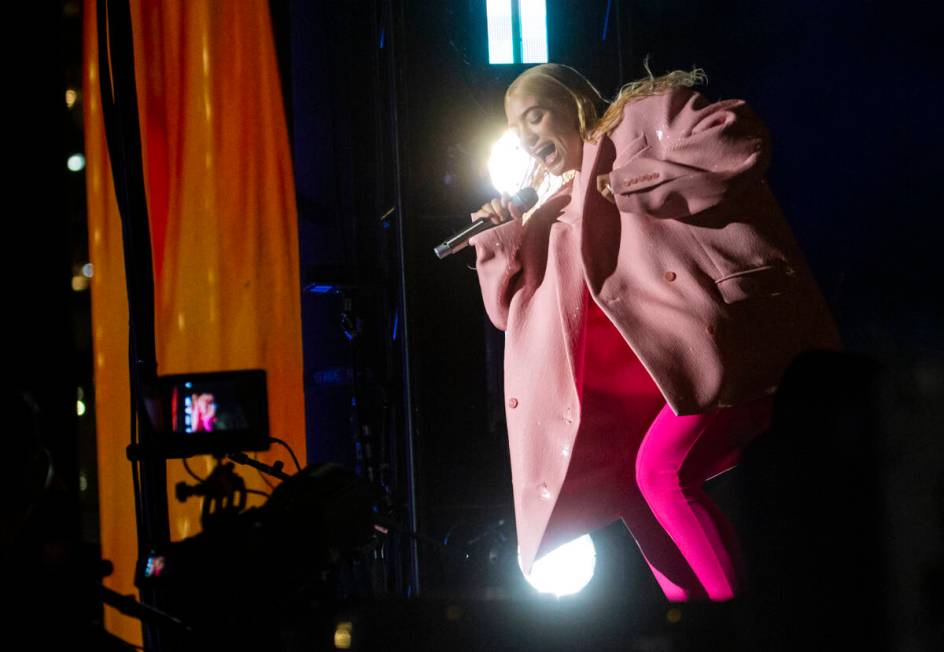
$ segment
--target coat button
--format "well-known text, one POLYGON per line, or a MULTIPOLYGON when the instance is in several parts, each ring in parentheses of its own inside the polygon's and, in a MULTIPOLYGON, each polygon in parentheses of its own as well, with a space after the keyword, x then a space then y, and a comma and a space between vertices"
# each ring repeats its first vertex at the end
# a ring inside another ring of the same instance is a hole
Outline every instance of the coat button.
POLYGON ((677 277, 676 273, 675 273, 671 271, 668 271, 664 273, 664 277, 666 281, 670 282, 674 281, 677 277))
POLYGON ((540 498, 546 500, 551 497, 551 492, 546 483, 542 483, 539 487, 539 494, 540 498))
POLYGON ((518 399, 513 397, 508 400, 508 404, 510 408, 515 409, 518 405, 518 399))
POLYGON ((561 448, 561 453, 563 457, 569 457, 571 452, 570 448, 566 446, 565 446, 561 448))

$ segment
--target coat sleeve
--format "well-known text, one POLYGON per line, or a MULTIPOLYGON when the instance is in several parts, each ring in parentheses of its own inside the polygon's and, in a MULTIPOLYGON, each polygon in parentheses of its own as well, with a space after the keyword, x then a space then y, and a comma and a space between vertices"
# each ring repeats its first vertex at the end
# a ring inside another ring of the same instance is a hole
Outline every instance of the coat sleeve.
POLYGON ((609 177, 619 211, 644 214, 658 218, 684 218, 708 209, 733 196, 749 185, 761 179, 770 161, 770 144, 768 130, 743 100, 734 99, 710 103, 699 93, 683 87, 631 103, 624 109, 623 119, 610 135, 616 148, 616 159, 609 177))
POLYGON ((476 267, 485 308, 492 323, 502 331, 506 330, 509 307, 516 283, 521 271, 521 265, 518 252, 524 227, 521 220, 513 220, 482 233, 468 240, 476 249, 476 267))

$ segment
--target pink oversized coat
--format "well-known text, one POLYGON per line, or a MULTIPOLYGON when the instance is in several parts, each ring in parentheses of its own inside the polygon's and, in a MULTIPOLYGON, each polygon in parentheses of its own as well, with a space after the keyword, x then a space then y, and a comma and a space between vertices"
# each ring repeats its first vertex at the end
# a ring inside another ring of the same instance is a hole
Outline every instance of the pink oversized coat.
POLYGON ((505 331, 505 397, 517 529, 522 567, 529 573, 534 560, 560 543, 567 524, 553 518, 558 498, 566 488, 571 453, 580 442, 582 412, 579 350, 586 289, 636 354, 675 413, 692 414, 743 402, 774 392, 786 367, 803 349, 839 347, 839 339, 828 309, 763 176, 770 159, 769 133, 743 100, 709 101, 691 89, 679 88, 627 104, 621 122, 610 135, 584 145, 582 165, 571 187, 546 201, 525 224, 513 220, 473 238, 484 305, 493 325, 505 331), (616 199, 615 208, 596 191, 596 176, 609 172, 616 199))

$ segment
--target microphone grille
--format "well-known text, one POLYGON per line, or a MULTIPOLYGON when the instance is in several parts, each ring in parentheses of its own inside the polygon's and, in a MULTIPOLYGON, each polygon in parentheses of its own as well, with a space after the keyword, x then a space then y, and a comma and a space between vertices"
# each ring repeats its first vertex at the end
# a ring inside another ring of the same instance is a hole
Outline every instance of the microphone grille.
POLYGON ((523 212, 531 209, 538 202, 538 195, 535 189, 531 187, 523 187, 510 200, 523 212))

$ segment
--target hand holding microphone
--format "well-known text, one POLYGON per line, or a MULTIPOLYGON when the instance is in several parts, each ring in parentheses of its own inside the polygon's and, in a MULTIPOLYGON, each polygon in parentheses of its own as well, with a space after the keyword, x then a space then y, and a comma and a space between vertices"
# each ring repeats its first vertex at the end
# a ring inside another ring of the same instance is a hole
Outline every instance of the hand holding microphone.
POLYGON ((481 218, 486 218, 496 225, 515 219, 521 219, 524 212, 521 208, 521 204, 516 202, 512 202, 512 197, 506 193, 502 193, 501 197, 496 198, 486 203, 477 211, 471 214, 471 218, 473 222, 481 218))
POLYGON ((496 198, 485 204, 477 211, 471 215, 473 221, 471 225, 434 248, 434 253, 441 259, 462 249, 467 245, 470 238, 495 226, 516 219, 521 219, 524 214, 537 203, 538 196, 535 190, 530 187, 521 188, 513 197, 503 193, 501 198, 496 198))

